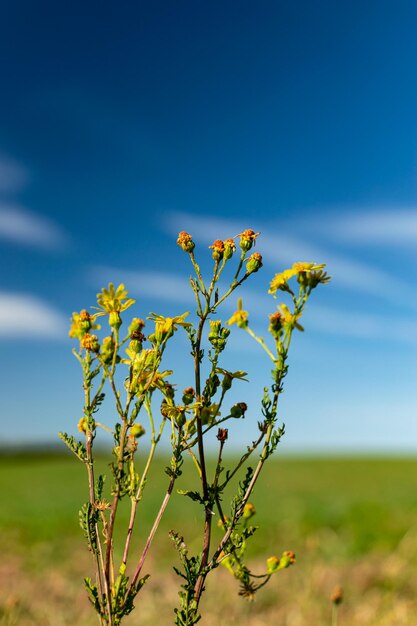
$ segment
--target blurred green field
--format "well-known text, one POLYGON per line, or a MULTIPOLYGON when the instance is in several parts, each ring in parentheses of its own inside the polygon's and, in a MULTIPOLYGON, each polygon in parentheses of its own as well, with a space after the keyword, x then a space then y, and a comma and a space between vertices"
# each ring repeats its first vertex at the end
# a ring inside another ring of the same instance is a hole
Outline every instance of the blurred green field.
MULTIPOLYGON (((258 512, 254 520, 260 529, 254 536, 249 554, 252 565, 262 571, 267 556, 291 549, 298 555, 295 567, 277 574, 252 605, 238 597, 235 582, 223 567, 212 574, 203 607, 202 625, 238 623, 251 626, 274 623, 290 626, 331 623, 330 595, 334 586, 340 583, 345 591, 345 600, 340 610, 339 625, 408 625, 417 624, 417 460, 374 458, 306 458, 282 457, 267 464, 252 500, 258 512)), ((84 545, 77 517, 78 508, 86 499, 86 483, 83 466, 71 456, 26 455, 0 457, 0 488, 2 496, 0 511, 0 625, 85 626, 96 623, 81 586, 82 576, 93 574, 91 558, 84 545)), ((177 581, 170 566, 176 562, 176 554, 167 535, 170 529, 180 530, 191 550, 199 550, 200 507, 186 498, 176 495, 171 501, 155 542, 148 569, 153 576, 137 602, 138 610, 124 623, 133 625, 170 624, 172 608, 176 603, 177 581)), ((145 491, 146 508, 138 521, 137 551, 159 505, 167 479, 161 464, 157 464, 145 491)), ((121 510, 120 521, 124 528, 127 523, 127 510, 121 510)), ((180 479, 178 488, 193 486, 180 479)))

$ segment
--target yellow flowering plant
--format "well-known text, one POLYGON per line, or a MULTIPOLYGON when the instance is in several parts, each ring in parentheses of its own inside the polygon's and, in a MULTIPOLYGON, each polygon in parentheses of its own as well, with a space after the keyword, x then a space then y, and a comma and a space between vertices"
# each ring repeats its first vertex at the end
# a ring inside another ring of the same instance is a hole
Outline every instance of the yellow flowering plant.
POLYGON ((81 440, 62 432, 61 438, 86 468, 89 498, 80 511, 80 523, 95 564, 95 576, 85 578, 86 591, 102 626, 116 626, 134 609, 138 594, 149 576, 144 573, 147 557, 159 525, 171 498, 175 495, 190 498, 201 511, 201 548, 192 555, 183 536, 172 530, 171 537, 178 551, 180 564, 174 568, 182 580, 179 605, 174 612, 175 626, 191 626, 201 619, 199 608, 207 576, 222 563, 238 581, 242 597, 250 598, 278 572, 295 563, 295 555, 286 549, 281 557, 271 556, 267 559, 264 573, 253 573, 248 566, 245 555, 247 543, 257 528, 252 522, 256 510, 250 499, 265 463, 276 449, 284 433, 284 425, 278 423, 278 400, 288 368, 288 353, 293 332, 303 329, 299 321, 312 290, 330 280, 322 264, 298 262, 272 278, 269 293, 276 297, 278 290, 289 294, 292 306, 283 303, 269 315, 270 342, 266 341, 252 330, 248 314, 239 298, 237 311, 223 324, 219 316, 223 303, 245 282, 263 267, 260 252, 251 252, 260 234, 248 229, 234 237, 215 241, 210 247, 214 267, 210 280, 205 281, 194 254, 195 244, 191 235, 182 230, 176 243, 189 257, 194 273, 190 280, 196 303, 196 318, 190 322, 188 311, 170 318, 151 312, 146 321, 136 317, 131 320, 125 337, 121 332, 124 312, 135 304, 123 284, 116 287, 111 283, 98 294, 96 312, 73 313, 69 335, 79 343, 73 351, 83 371, 84 414, 77 421, 81 440), (228 371, 221 362, 233 325, 248 333, 263 349, 272 362, 272 381, 265 387, 257 422, 258 435, 233 464, 224 460, 224 449, 228 439, 227 421, 244 418, 249 409, 244 401, 228 406, 227 395, 231 388, 248 379, 245 370, 228 371), (144 506, 144 493, 157 448, 167 428, 172 448, 168 466, 166 491, 139 554, 134 553, 132 543, 139 507, 144 506), (180 395, 176 388, 174 371, 164 368, 166 346, 179 331, 187 334, 193 363, 193 379, 180 395), (98 473, 94 444, 100 429, 112 440, 111 489, 105 490, 105 476, 98 473), (199 483, 199 489, 175 490, 177 479, 182 474, 184 455, 191 456, 199 483), (130 503, 129 523, 121 545, 115 545, 119 505, 123 499, 130 503), (218 449, 214 471, 210 474, 207 462, 207 435, 217 428, 218 449), (97 421, 96 416, 105 400, 108 415, 108 396, 111 400, 114 426, 97 421), (228 286, 221 291, 219 280, 227 264, 233 264, 236 255, 237 263, 228 286), (100 331, 97 317, 107 317, 110 333, 102 339, 91 331, 100 331), (235 493, 228 508, 224 503, 224 492, 234 485, 235 493), (139 473, 138 454, 140 446, 142 459, 146 450, 147 457, 139 473), (216 538, 212 526, 220 528, 222 536, 216 538), (248 464, 258 451, 255 467, 248 464))

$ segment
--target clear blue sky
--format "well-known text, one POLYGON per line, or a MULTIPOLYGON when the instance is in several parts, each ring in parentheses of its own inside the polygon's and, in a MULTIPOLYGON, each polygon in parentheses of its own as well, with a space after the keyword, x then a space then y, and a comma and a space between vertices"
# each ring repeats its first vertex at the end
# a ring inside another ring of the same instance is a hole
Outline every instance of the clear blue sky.
MULTIPOLYGON (((63 3, 20 0, 0 8, 0 73, 3 81, 0 102, 0 437, 2 442, 54 441, 59 430, 75 431, 82 403, 79 373, 67 335, 70 312, 93 305, 96 292, 109 280, 124 281, 137 301, 135 313, 143 318, 150 311, 176 315, 192 308, 193 298, 187 293, 188 261, 175 243, 179 229, 193 233, 199 256, 210 255, 207 247, 215 238, 232 236, 248 227, 262 232, 257 249, 264 255, 264 267, 249 286, 245 297, 256 329, 277 304, 265 293, 273 274, 297 260, 326 262, 334 282, 315 292, 303 321, 307 332, 295 342, 281 411, 287 426, 286 450, 417 451, 417 296, 416 292, 417 228, 417 7, 414 1, 268 2, 82 2, 63 3)), ((251 411, 234 440, 252 439, 251 428, 258 418, 255 401, 270 366, 245 338, 234 337, 229 364, 251 371, 257 391, 241 387, 251 411)), ((233 301, 223 315, 228 318, 235 305, 233 301)))

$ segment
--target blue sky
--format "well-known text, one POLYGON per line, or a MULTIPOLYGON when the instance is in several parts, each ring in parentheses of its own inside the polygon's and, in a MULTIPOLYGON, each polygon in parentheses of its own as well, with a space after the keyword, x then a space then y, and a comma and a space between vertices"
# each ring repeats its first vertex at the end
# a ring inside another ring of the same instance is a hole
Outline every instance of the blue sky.
MULTIPOLYGON (((220 2, 54 3, 21 1, 0 8, 0 70, 2 78, 0 105, 0 367, 0 437, 3 444, 55 440, 58 430, 74 431, 81 407, 80 377, 67 335, 70 312, 93 305, 96 292, 110 280, 124 282, 137 302, 135 313, 143 318, 150 311, 174 315, 192 309, 193 300, 186 287, 190 270, 185 256, 174 243, 180 229, 193 233, 202 264, 208 272, 210 243, 250 228, 262 232, 257 245, 265 264, 243 294, 255 328, 261 332, 276 303, 266 293, 272 275, 297 260, 326 262, 334 281, 314 293, 303 321, 307 332, 295 342, 282 406, 287 449, 415 452, 417 437, 417 309, 416 278, 417 244, 417 80, 415 71, 417 7, 414 2, 220 2)), ((255 388, 241 387, 242 400, 247 399, 251 413, 233 434, 235 442, 252 439, 258 397, 270 366, 245 336, 235 334, 228 363, 251 373, 255 388)), ((186 362, 176 353, 167 356, 182 368, 178 384, 189 384, 186 362)), ((224 311, 225 320, 236 306, 233 300, 224 311)))

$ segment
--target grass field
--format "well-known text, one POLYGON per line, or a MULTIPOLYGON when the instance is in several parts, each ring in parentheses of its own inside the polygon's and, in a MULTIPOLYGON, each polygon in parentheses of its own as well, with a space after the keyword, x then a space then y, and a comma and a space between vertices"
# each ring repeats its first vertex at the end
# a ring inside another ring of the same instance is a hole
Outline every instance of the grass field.
MULTIPOLYGON (((342 585, 346 598, 339 611, 339 626, 409 626, 417 624, 417 459, 332 459, 283 457, 268 464, 252 500, 258 510, 255 520, 260 529, 253 539, 249 558, 255 569, 264 570, 264 560, 289 548, 298 554, 296 566, 277 574, 266 588, 259 593, 254 604, 237 597, 238 585, 224 568, 219 568, 208 580, 207 591, 202 607, 202 626, 237 624, 252 626, 275 624, 282 626, 331 625, 331 605, 329 597, 335 585, 342 585)), ((84 545, 77 518, 77 511, 86 498, 83 468, 73 457, 28 455, 0 458, 0 488, 2 496, 0 510, 0 626, 84 626, 97 623, 82 588, 82 576, 93 574, 91 557, 84 545)), ((171 502, 156 539, 148 567, 152 577, 137 600, 137 610, 126 621, 126 626, 172 625, 172 608, 176 605, 178 581, 170 566, 176 562, 176 554, 167 535, 169 528, 181 531, 192 550, 198 550, 199 506, 177 495, 171 502)), ((158 507, 166 480, 159 465, 160 479, 154 476, 149 482, 146 493, 147 509, 138 521, 139 544, 150 524, 152 513, 158 507)), ((120 518, 126 524, 127 512, 122 511, 120 518)))

